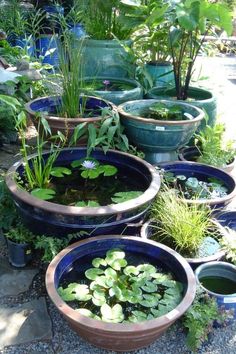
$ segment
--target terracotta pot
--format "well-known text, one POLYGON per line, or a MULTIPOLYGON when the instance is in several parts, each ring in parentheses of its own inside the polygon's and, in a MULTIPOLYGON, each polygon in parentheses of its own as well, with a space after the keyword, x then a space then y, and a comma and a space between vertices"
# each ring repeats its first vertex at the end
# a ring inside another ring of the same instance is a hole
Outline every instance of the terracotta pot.
MULTIPOLYGON (((198 151, 197 147, 188 146, 186 147, 182 147, 184 148, 180 149, 179 154, 178 156, 180 161, 185 161, 196 162, 200 154, 199 149, 198 151)), ((218 166, 220 169, 228 173, 230 173, 233 171, 235 164, 235 158, 232 162, 223 167, 218 166)), ((211 165, 211 166, 215 167, 212 165, 211 165)))
MULTIPOLYGON (((51 130, 52 135, 56 135, 59 130, 61 132, 70 139, 72 137, 75 127, 82 123, 93 123, 95 124, 103 119, 100 115, 97 116, 84 118, 66 118, 58 116, 54 116, 57 110, 61 103, 61 96, 47 96, 49 97, 38 98, 29 102, 24 106, 29 116, 33 122, 37 130, 38 127, 38 114, 42 114, 47 121, 51 130)), ((86 103, 86 107, 94 109, 109 108, 114 109, 114 105, 111 103, 103 99, 87 95, 88 99, 86 103)), ((80 143, 86 142, 85 138, 80 143)))
POLYGON ((135 350, 146 346, 153 342, 163 334, 189 307, 194 300, 196 288, 196 283, 193 272, 187 262, 177 253, 171 249, 165 246, 149 240, 143 240, 139 237, 125 236, 102 236, 78 242, 68 247, 58 254, 50 264, 47 270, 46 277, 46 287, 50 298, 72 328, 80 336, 96 346, 115 351, 126 351, 135 350), (86 317, 74 310, 64 302, 58 294, 57 289, 61 278, 73 265, 74 261, 78 261, 85 262, 86 257, 100 257, 104 256, 107 250, 118 247, 126 251, 131 252, 145 258, 149 257, 152 259, 151 264, 158 265, 161 263, 164 268, 172 273, 176 279, 182 283, 184 287, 183 299, 177 307, 165 315, 152 320, 128 324, 124 323, 114 324, 101 321, 86 317))
MULTIPOLYGON (((204 257, 198 258, 189 258, 185 257, 186 260, 189 264, 194 271, 199 265, 209 262, 220 260, 224 257, 225 253, 224 251, 220 250, 219 251, 212 255, 204 257)), ((151 239, 152 233, 152 224, 155 224, 155 221, 151 220, 148 220, 148 221, 144 223, 141 229, 141 237, 144 239, 151 239)), ((219 224, 218 226, 221 230, 222 234, 224 233, 224 229, 219 224)))

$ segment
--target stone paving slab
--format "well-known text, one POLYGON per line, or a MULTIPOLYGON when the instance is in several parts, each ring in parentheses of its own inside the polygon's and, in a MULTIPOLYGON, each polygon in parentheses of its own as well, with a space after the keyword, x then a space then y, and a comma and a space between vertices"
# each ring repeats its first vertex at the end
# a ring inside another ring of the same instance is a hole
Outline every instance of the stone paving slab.
POLYGON ((0 258, 0 296, 15 296, 23 292, 28 290, 32 282, 34 276, 38 273, 38 269, 24 269, 20 270, 13 268, 5 258, 0 258))
POLYGON ((14 307, 10 307, 0 306, 0 350, 7 346, 16 345, 43 340, 51 340, 52 336, 52 327, 51 320, 48 314, 47 309, 46 302, 44 298, 40 298, 26 303, 24 303, 14 307))

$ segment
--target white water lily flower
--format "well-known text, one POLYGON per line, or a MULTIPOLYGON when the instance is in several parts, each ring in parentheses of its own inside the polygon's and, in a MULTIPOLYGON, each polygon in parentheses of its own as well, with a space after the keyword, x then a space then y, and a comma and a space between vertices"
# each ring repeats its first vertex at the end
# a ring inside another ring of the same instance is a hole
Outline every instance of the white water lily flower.
POLYGON ((94 169, 96 167, 96 163, 92 161, 88 160, 85 160, 82 164, 83 167, 87 169, 94 169))

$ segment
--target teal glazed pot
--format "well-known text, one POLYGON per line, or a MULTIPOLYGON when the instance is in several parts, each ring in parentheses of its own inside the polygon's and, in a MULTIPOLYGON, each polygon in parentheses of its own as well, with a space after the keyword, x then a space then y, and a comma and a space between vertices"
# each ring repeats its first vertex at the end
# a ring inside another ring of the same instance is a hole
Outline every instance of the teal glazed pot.
MULTIPOLYGON (((128 77, 130 72, 134 70, 132 65, 128 63, 127 59, 128 55, 125 50, 121 45, 119 41, 115 40, 104 40, 84 39, 82 46, 82 52, 83 70, 84 76, 94 77, 95 76, 106 76, 115 77, 119 78, 128 77)), ((131 46, 132 41, 120 41, 126 45, 131 46)))
MULTIPOLYGON (((185 102, 193 105, 205 111, 208 117, 207 124, 211 126, 214 126, 216 120, 217 112, 217 104, 216 99, 210 91, 200 88, 190 87, 189 92, 189 101, 177 101, 180 102, 185 102)), ((176 100, 176 92, 175 88, 167 89, 153 87, 147 94, 147 98, 154 99, 170 99, 176 100)), ((203 130, 206 124, 206 120, 202 120, 202 121, 197 131, 203 130)))
POLYGON ((111 84, 108 84, 106 90, 106 85, 104 84, 102 89, 98 90, 98 89, 85 89, 86 94, 91 94, 98 97, 102 98, 117 105, 129 101, 134 100, 138 100, 143 98, 143 90, 140 84, 135 80, 128 79, 122 78, 120 79, 112 77, 97 77, 86 77, 82 80, 85 85, 89 84, 93 85, 96 81, 101 82, 101 84, 108 82, 111 84), (125 86, 123 90, 120 89, 116 90, 110 90, 109 87, 113 84, 120 84, 125 86))
POLYGON ((145 160, 156 165, 162 162, 174 161, 178 159, 177 150, 187 144, 190 139, 198 127, 201 121, 204 117, 204 112, 198 108, 182 102, 174 102, 170 100, 140 100, 136 101, 130 101, 117 107, 120 114, 122 124, 124 125, 126 134, 131 142, 145 153, 145 160), (184 111, 192 116, 192 119, 177 121, 160 120, 144 117, 144 113, 149 107, 156 103, 164 103, 167 107, 178 106, 184 109, 184 111))
POLYGON ((220 310, 225 310, 230 311, 230 315, 229 320, 232 319, 236 320, 236 292, 232 291, 232 287, 231 289, 226 286, 228 280, 234 282, 236 287, 236 266, 226 262, 217 262, 217 261, 201 265, 196 269, 195 273, 197 282, 200 287, 209 295, 215 299, 220 310), (210 282, 202 284, 204 278, 214 278, 217 277, 218 283, 217 285, 210 283, 210 282))
POLYGON ((174 84, 174 80, 173 67, 171 63, 169 62, 165 61, 163 62, 150 62, 145 65, 146 70, 151 77, 153 81, 153 86, 158 87, 162 87, 173 86, 174 84))

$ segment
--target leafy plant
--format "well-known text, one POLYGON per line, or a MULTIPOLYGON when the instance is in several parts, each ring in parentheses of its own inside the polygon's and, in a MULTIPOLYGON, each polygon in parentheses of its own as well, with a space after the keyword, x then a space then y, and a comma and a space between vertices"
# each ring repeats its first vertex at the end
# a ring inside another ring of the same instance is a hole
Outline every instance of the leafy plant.
POLYGON ((151 207, 150 215, 154 222, 152 225, 152 234, 151 238, 159 242, 163 242, 176 250, 185 256, 192 257, 196 257, 200 247, 206 237, 210 236, 217 240, 220 236, 220 234, 211 218, 211 211, 206 205, 188 204, 186 200, 179 198, 175 191, 164 188, 158 195, 151 207))
POLYGON ((19 222, 7 232, 4 235, 12 241, 16 243, 22 244, 27 243, 32 244, 34 240, 34 236, 35 237, 33 233, 29 231, 29 229, 25 227, 22 223, 19 222))
POLYGON ((129 265, 125 257, 125 252, 120 249, 113 249, 106 251, 106 258, 94 258, 92 262, 93 268, 86 269, 85 274, 86 280, 82 283, 71 283, 64 289, 61 285, 57 291, 64 301, 78 301, 80 306, 77 311, 86 316, 107 322, 116 323, 120 323, 139 322, 151 319, 164 315, 178 305, 182 297, 182 284, 174 280, 171 275, 157 271, 156 267, 150 264, 129 265))
POLYGON ((111 198, 112 202, 116 203, 120 203, 125 202, 132 199, 139 197, 143 193, 140 191, 130 191, 128 192, 119 192, 115 193, 113 197, 111 198))
POLYGON ((73 168, 80 167, 81 172, 81 176, 86 179, 95 179, 99 177, 101 175, 108 176, 112 176, 116 174, 118 170, 115 166, 111 165, 102 165, 95 159, 89 159, 85 158, 87 159, 77 160, 73 161, 71 165, 72 165, 73 168))
POLYGON ((181 108, 177 105, 175 105, 168 107, 163 103, 154 103, 156 104, 150 106, 149 109, 149 117, 154 119, 161 120, 170 120, 177 121, 189 119, 189 114, 183 112, 181 108))
POLYGON ((222 313, 219 309, 215 298, 211 297, 204 292, 198 288, 197 294, 193 303, 184 315, 182 323, 184 327, 188 331, 187 334, 186 342, 189 348, 195 352, 208 338, 209 333, 213 330, 213 324, 216 320, 219 323, 223 324, 226 319, 226 314, 222 313))
POLYGON ((236 155, 236 149, 235 142, 231 140, 224 143, 224 137, 225 127, 223 123, 217 123, 212 127, 208 125, 200 133, 195 135, 196 137, 196 141, 195 143, 200 153, 200 157, 197 160, 202 163, 204 163, 218 167, 224 167, 233 161, 236 155))
POLYGON ((19 217, 16 211, 15 205, 13 200, 6 186, 5 179, 4 181, 4 176, 0 176, 0 229, 1 229, 5 232, 9 230, 16 225, 17 222, 19 217))
POLYGON ((226 227, 225 229, 226 231, 220 241, 222 248, 225 251, 227 260, 228 260, 234 264, 236 265, 236 231, 230 228, 226 227))

